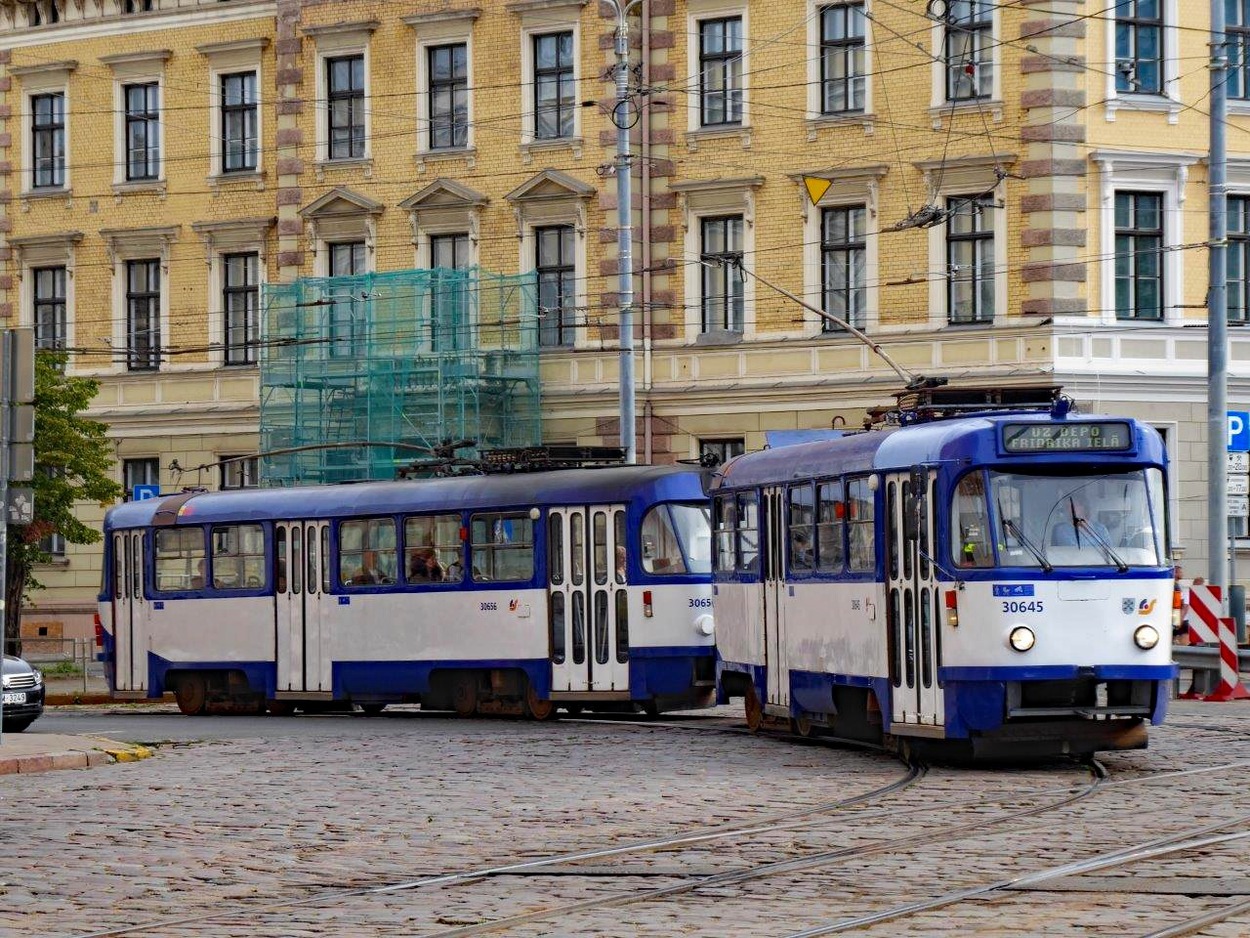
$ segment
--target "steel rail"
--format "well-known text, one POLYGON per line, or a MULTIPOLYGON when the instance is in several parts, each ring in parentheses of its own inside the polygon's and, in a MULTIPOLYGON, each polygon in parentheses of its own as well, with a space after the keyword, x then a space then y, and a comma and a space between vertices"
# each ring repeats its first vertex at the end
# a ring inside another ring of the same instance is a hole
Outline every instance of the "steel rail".
POLYGON ((1217 924, 1242 913, 1250 912, 1250 900, 1242 900, 1231 905, 1183 921, 1174 925, 1149 933, 1141 938, 1182 938, 1196 933, 1213 924, 1217 924))

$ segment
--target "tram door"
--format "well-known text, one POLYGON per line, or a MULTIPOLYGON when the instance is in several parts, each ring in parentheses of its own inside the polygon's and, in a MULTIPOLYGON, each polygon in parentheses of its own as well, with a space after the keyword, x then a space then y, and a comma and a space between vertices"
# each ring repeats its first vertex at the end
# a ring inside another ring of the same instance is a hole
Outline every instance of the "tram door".
POLYGON ((936 472, 924 470, 914 474, 902 473, 886 475, 886 513, 888 521, 887 596, 891 680, 893 688, 892 722, 940 728, 944 723, 943 699, 937 676, 940 663, 940 624, 942 620, 942 600, 934 562, 936 472))
POLYGON ((785 588, 784 557, 785 532, 784 527, 784 490, 780 488, 768 488, 763 491, 761 526, 763 537, 760 553, 760 572, 762 589, 767 681, 767 704, 788 708, 790 704, 790 686, 783 597, 785 588))
POLYGON ((143 532, 139 530, 127 530, 113 534, 113 621, 115 644, 115 689, 119 691, 130 690, 147 690, 147 652, 148 608, 144 593, 144 559, 143 532))
POLYGON ((274 571, 277 643, 277 691, 331 693, 331 651, 329 647, 327 603, 334 600, 329 594, 329 565, 328 560, 329 526, 327 522, 293 521, 275 524, 275 567, 274 571))
POLYGON ((548 511, 549 641, 553 692, 629 692, 628 592, 626 588, 627 543, 624 505, 556 507, 548 511))

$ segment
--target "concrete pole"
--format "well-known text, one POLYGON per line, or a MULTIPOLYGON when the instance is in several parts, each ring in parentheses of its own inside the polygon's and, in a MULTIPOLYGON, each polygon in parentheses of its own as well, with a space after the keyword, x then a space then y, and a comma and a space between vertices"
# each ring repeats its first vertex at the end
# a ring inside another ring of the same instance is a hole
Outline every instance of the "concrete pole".
POLYGON ((615 162, 618 205, 618 247, 619 281, 618 290, 620 345, 619 363, 620 411, 620 442, 627 464, 636 463, 633 310, 633 249, 630 123, 628 100, 629 88, 629 39, 628 12, 643 0, 633 0, 623 5, 617 0, 612 1, 617 13, 617 27, 615 41, 616 67, 616 99, 614 119, 617 129, 617 150, 615 162))
POLYGON ((1226 251, 1227 229, 1226 205, 1227 183, 1226 132, 1227 102, 1227 62, 1225 44, 1225 0, 1211 0, 1210 70, 1211 74, 1209 179, 1209 241, 1208 340, 1208 555, 1209 583, 1221 587, 1226 586, 1228 535, 1226 458, 1227 444, 1227 303, 1226 251))
MULTIPOLYGON (((0 330, 0 366, 5 373, 0 374, 0 663, 7 650, 7 602, 8 498, 10 417, 13 379, 12 369, 14 337, 11 329, 0 330)), ((0 726, 2 726, 3 710, 2 694, 0 694, 0 726)), ((4 737, 0 730, 0 743, 4 737)))

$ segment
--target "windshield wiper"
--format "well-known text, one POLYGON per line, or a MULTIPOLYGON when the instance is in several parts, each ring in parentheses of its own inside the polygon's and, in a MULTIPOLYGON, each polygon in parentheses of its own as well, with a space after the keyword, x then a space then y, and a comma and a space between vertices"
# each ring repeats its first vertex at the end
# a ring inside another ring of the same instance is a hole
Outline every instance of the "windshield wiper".
POLYGON ((1096 544, 1116 566, 1119 573, 1124 573, 1128 571, 1128 566, 1124 561, 1114 550, 1106 538, 1099 534, 1085 518, 1081 518, 1074 515, 1076 525, 1085 529, 1096 544))
POLYGON ((1049 562, 1044 553, 1030 540, 1024 534, 1017 524, 1011 519, 1003 518, 1002 522, 1004 531, 1013 535, 1038 561, 1044 571, 1048 573, 1053 571, 1053 565, 1049 562))

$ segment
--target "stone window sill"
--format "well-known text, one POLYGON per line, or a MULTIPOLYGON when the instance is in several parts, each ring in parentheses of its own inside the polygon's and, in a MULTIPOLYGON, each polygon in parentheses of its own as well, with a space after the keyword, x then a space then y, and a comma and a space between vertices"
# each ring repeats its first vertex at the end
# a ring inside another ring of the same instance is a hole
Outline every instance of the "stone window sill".
POLYGON ((362 158, 340 159, 331 160, 327 159, 317 161, 314 165, 317 181, 323 181, 328 171, 345 170, 359 171, 364 178, 372 178, 374 165, 372 157, 364 157, 362 158))
POLYGON ((254 186, 258 190, 263 190, 265 186, 266 174, 262 171, 241 171, 225 173, 212 173, 207 178, 208 185, 212 187, 219 187, 223 185, 241 184, 254 186))
POLYGON ((1146 112, 1167 113, 1168 124, 1177 124, 1182 106, 1179 101, 1164 95, 1147 94, 1141 95, 1121 94, 1106 100, 1105 105, 1105 119, 1109 122, 1115 121, 1117 111, 1121 110, 1146 112))
POLYGON ((991 121, 999 122, 1003 121, 1003 100, 986 98, 953 101, 948 101, 929 108, 929 115, 934 129, 941 129, 943 119, 955 115, 975 114, 989 112, 991 121))
POLYGON ((821 114, 808 117, 805 122, 807 129, 807 140, 814 143, 820 130, 841 128, 851 126, 862 125, 865 135, 870 135, 874 132, 876 117, 873 113, 860 111, 858 112, 843 112, 835 114, 821 114))
POLYGON ((718 125, 691 129, 686 132, 685 140, 688 152, 696 152, 701 142, 725 139, 740 138, 743 149, 749 149, 752 143, 753 129, 748 123, 738 125, 718 125))
POLYGON ((477 152, 476 147, 462 147, 428 150, 419 150, 413 157, 419 171, 423 171, 427 163, 434 163, 458 160, 465 160, 467 169, 472 169, 476 166, 477 152))
POLYGON ((573 159, 581 159, 584 145, 583 137, 566 137, 551 139, 530 139, 521 143, 520 148, 523 162, 527 164, 532 162, 535 153, 564 149, 571 150, 573 159))
POLYGON ((72 198, 72 187, 49 187, 22 191, 19 195, 19 198, 24 201, 46 199, 68 199, 72 198))
POLYGON ((138 194, 155 194, 165 198, 167 191, 167 182, 163 180, 142 180, 117 183, 113 184, 112 189, 113 193, 119 200, 123 195, 138 194))

